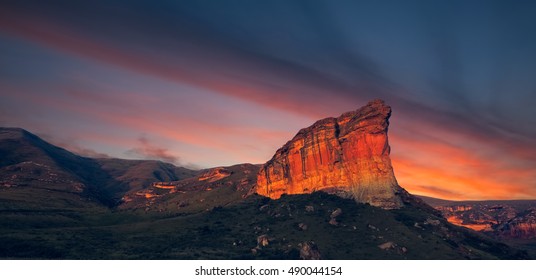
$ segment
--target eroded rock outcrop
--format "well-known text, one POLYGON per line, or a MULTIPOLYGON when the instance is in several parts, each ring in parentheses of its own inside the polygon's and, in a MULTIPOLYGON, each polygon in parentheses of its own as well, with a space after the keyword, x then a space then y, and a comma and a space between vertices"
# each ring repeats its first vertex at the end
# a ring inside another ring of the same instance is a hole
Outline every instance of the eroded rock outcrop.
POLYGON ((209 170, 200 176, 198 180, 201 181, 214 182, 220 180, 229 176, 233 173, 229 170, 222 167, 218 167, 209 170))
POLYGON ((521 239, 536 239, 536 208, 530 208, 521 213, 514 218, 508 221, 497 226, 497 234, 502 237, 521 239))
POLYGON ((276 199, 283 194, 302 194, 321 190, 335 193, 345 196, 352 197, 357 201, 388 209, 399 208, 402 204, 401 198, 397 194, 404 189, 399 187, 394 175, 389 156, 390 150, 387 134, 391 108, 381 100, 374 100, 358 110, 345 113, 337 118, 328 118, 318 121, 311 126, 300 130, 296 136, 277 151, 271 160, 264 164, 257 176, 257 183, 256 192, 261 195, 276 199))

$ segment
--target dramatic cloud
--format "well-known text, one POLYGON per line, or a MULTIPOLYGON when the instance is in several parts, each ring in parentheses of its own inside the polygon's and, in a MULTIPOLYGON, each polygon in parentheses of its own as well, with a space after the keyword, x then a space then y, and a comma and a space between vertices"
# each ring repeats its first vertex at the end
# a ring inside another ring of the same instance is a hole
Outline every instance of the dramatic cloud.
POLYGON ((0 125, 21 126, 32 131, 54 135, 64 143, 78 143, 73 149, 95 151, 111 155, 172 161, 180 154, 181 160, 205 167, 245 162, 263 163, 301 128, 309 125, 317 119, 356 109, 374 98, 382 98, 394 108, 390 132, 395 170, 399 182, 410 191, 427 195, 461 199, 536 197, 536 109, 536 57, 533 53, 536 48, 536 3, 513 3, 502 1, 341 1, 335 4, 330 1, 166 1, 156 4, 152 1, 28 1, 3 1, 0 11, 0 125), (139 135, 146 135, 145 143, 136 140, 139 135), (134 147, 127 155, 124 147, 134 147))

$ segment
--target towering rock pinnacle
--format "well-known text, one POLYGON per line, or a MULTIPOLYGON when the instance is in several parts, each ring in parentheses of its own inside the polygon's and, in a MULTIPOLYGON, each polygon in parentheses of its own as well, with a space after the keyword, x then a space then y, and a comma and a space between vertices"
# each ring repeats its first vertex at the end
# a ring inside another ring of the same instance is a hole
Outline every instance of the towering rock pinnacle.
POLYGON ((318 121, 308 128, 301 129, 293 139, 288 142, 276 152, 272 159, 265 163, 257 175, 257 183, 256 192, 261 195, 276 199, 283 194, 302 194, 322 190, 353 198, 357 201, 388 209, 399 208, 402 204, 400 193, 404 191, 398 184, 394 175, 389 155, 390 151, 387 134, 391 108, 381 100, 374 100, 358 110, 345 113, 337 118, 327 118, 318 121))

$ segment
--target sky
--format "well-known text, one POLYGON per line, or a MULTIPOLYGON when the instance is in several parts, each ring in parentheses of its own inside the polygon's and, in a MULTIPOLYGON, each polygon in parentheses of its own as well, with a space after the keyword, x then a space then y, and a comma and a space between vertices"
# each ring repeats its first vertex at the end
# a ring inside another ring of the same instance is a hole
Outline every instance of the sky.
POLYGON ((85 156, 160 160, 191 168, 204 168, 242 163, 264 163, 301 128, 309 126, 317 120, 357 109, 373 99, 382 98, 392 107, 389 134, 393 167, 399 184, 412 193, 448 199, 536 199, 536 1, 505 1, 246 1, 133 1, 56 1, 2 0, 0 4, 0 126, 24 128, 55 144, 85 156))

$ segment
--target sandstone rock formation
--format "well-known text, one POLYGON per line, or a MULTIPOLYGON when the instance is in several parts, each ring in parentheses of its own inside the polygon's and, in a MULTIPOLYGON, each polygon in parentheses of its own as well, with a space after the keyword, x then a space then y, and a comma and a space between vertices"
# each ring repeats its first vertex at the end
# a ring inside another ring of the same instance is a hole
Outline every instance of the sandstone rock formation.
POLYGON ((387 134, 391 108, 381 100, 374 100, 358 110, 345 113, 337 118, 328 118, 318 121, 311 126, 300 130, 296 136, 277 151, 271 160, 264 164, 257 176, 257 183, 256 192, 261 195, 276 199, 283 194, 296 194, 309 193, 321 190, 335 193, 354 198, 357 202, 362 202, 388 209, 399 208, 402 204, 402 200, 397 194, 404 191, 396 181, 389 156, 390 150, 387 134))
POLYGON ((201 181, 214 182, 227 177, 231 175, 232 173, 233 172, 229 170, 222 167, 218 167, 209 170, 200 176, 198 180, 201 181))

